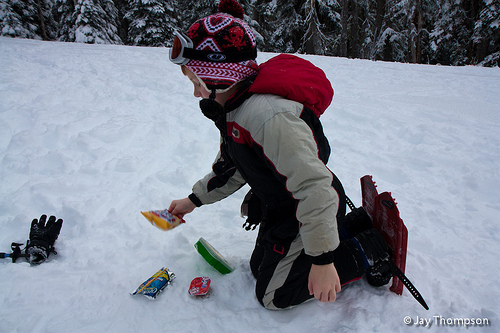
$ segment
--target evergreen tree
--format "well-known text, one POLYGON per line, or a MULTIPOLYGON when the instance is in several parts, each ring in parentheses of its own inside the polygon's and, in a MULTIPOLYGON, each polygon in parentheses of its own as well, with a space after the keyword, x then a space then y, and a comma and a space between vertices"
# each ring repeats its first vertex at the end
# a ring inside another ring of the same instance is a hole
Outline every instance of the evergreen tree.
POLYGON ((479 19, 475 22, 473 36, 473 41, 476 52, 476 62, 482 62, 483 65, 488 66, 500 66, 500 0, 487 0, 484 7, 479 14, 479 19))
POLYGON ((410 45, 410 33, 409 20, 412 16, 411 0, 405 0, 401 1, 397 0, 386 0, 386 12, 385 19, 382 26, 382 32, 376 43, 376 59, 387 61, 407 62, 410 45))
POLYGON ((414 28, 412 38, 413 36, 412 62, 417 63, 430 63, 432 56, 432 48, 430 34, 433 29, 436 19, 439 6, 439 0, 419 0, 415 9, 412 21, 414 28))
MULTIPOLYGON (((314 0, 315 4, 314 8, 317 13, 312 12, 312 17, 309 17, 306 9, 310 7, 311 11, 313 8, 310 4, 310 1, 306 1, 304 8, 305 26, 306 34, 309 29, 316 29, 322 46, 321 52, 315 54, 334 55, 338 52, 340 41, 341 26, 340 21, 340 5, 337 0, 314 0), (311 20, 314 16, 317 17, 313 20, 311 20), (314 20, 318 22, 314 23, 314 20)), ((301 50, 305 50, 303 46, 301 50)))
POLYGON ((36 7, 38 16, 35 20, 38 24, 39 28, 38 31, 43 40, 54 40, 57 33, 57 29, 55 21, 52 14, 53 0, 33 0, 36 7))
POLYGON ((470 63, 469 53, 471 42, 470 20, 467 16, 467 14, 462 5, 462 0, 442 0, 440 4, 438 15, 434 28, 431 34, 431 41, 434 45, 433 62, 448 65, 464 65, 470 63))
POLYGON ((54 18, 57 24, 57 40, 65 42, 70 42, 75 40, 74 28, 75 24, 76 15, 75 14, 76 0, 56 0, 54 6, 53 10, 54 14, 54 18))
POLYGON ((348 55, 348 33, 349 11, 349 5, 348 7, 349 0, 341 0, 341 33, 340 40, 339 51, 338 55, 342 57, 347 57, 348 55))
POLYGON ((262 38, 258 42, 258 46, 260 50, 264 51, 268 50, 266 43, 268 39, 267 37, 268 35, 267 31, 270 29, 269 18, 272 17, 268 5, 267 1, 260 0, 256 0, 252 6, 252 22, 257 22, 252 24, 253 29, 255 29, 258 34, 262 38))
POLYGON ((173 38, 173 31, 178 27, 175 12, 176 5, 173 1, 159 0, 131 0, 129 4, 129 9, 124 18, 129 21, 128 36, 128 44, 143 46, 165 46, 170 45, 173 38))
POLYGON ((129 21, 125 18, 126 13, 127 15, 128 7, 128 0, 113 0, 118 12, 117 22, 118 34, 121 40, 122 40, 125 44, 128 40, 129 21))
POLYGON ((338 55, 353 58, 373 58, 374 56, 378 31, 374 27, 376 20, 375 15, 376 5, 373 0, 342 0, 341 5, 340 23, 341 27, 340 44, 338 55))
POLYGON ((302 45, 301 50, 306 53, 311 54, 324 55, 327 39, 323 33, 322 33, 316 9, 316 0, 307 0, 305 4, 305 10, 306 14, 305 23, 305 33, 302 40, 302 45))
POLYGON ((385 20, 386 10, 386 0, 376 0, 375 4, 374 17, 374 26, 372 38, 373 42, 369 45, 366 46, 369 47, 369 51, 370 57, 368 58, 372 60, 376 59, 377 46, 377 42, 379 39, 383 31, 383 24, 385 20))
POLYGON ((1 35, 15 37, 49 40, 54 38, 56 29, 54 20, 51 12, 52 4, 51 0, 0 0, 0 27, 1 35))
POLYGON ((118 12, 114 4, 111 0, 78 0, 75 10, 76 20, 75 18, 74 35, 74 41, 77 42, 93 44, 123 44, 118 34, 117 22, 118 12))
POLYGON ((254 34, 256 38, 257 46, 260 50, 262 45, 264 45, 264 37, 258 32, 263 30, 262 29, 259 22, 254 19, 255 14, 254 5, 255 0, 240 0, 239 2, 243 8, 245 13, 244 19, 251 29, 254 34))
POLYGON ((1 35, 4 36, 17 37, 39 39, 40 37, 30 30, 26 28, 23 22, 23 1, 18 1, 0 0, 0 21, 1 35))
POLYGON ((375 43, 377 31, 376 25, 377 21, 377 2, 373 0, 361 0, 360 20, 359 39, 360 43, 358 55, 360 58, 367 59, 373 59, 374 55, 375 43))
POLYGON ((305 33, 304 26, 304 20, 299 13, 306 0, 296 0, 292 1, 280 0, 255 0, 253 14, 255 19, 260 25, 259 33, 263 36, 264 42, 262 46, 262 51, 273 52, 279 52, 292 53, 297 52, 300 48, 302 43, 302 39, 305 33))
POLYGON ((363 14, 364 14, 363 7, 363 0, 351 0, 349 4, 350 6, 350 10, 349 12, 350 16, 348 22, 348 46, 349 44, 348 52, 349 56, 353 58, 360 58, 361 54, 360 45, 362 41, 360 33, 360 28, 364 19, 363 14))
POLYGON ((416 0, 409 4, 408 13, 409 17, 408 24, 407 35, 409 46, 407 58, 409 62, 416 63, 429 62, 430 55, 429 52, 430 45, 429 38, 429 30, 431 32, 435 14, 437 10, 437 5, 436 0, 416 0))
POLYGON ((185 31, 196 21, 201 18, 211 15, 217 12, 217 8, 219 1, 211 0, 200 0, 196 1, 188 0, 177 0, 177 6, 178 10, 176 14, 180 19, 179 24, 179 28, 185 31))

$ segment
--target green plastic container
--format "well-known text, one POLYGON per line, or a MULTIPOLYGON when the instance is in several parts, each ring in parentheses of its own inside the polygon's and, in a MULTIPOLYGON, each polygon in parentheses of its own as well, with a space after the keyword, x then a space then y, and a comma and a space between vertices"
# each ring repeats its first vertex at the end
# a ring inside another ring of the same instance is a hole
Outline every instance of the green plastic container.
POLYGON ((231 273, 234 269, 224 258, 219 252, 202 237, 194 244, 194 246, 200 255, 212 266, 218 271, 222 274, 226 274, 231 273))

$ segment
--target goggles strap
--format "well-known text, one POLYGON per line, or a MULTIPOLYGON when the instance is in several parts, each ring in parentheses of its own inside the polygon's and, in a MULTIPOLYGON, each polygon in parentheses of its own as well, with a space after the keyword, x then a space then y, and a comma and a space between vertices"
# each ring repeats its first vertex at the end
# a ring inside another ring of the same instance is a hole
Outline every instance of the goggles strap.
POLYGON ((192 48, 188 48, 184 47, 182 54, 183 57, 193 60, 213 62, 220 63, 233 63, 256 59, 257 55, 257 49, 253 47, 250 51, 236 52, 219 52, 207 50, 197 50, 192 48))

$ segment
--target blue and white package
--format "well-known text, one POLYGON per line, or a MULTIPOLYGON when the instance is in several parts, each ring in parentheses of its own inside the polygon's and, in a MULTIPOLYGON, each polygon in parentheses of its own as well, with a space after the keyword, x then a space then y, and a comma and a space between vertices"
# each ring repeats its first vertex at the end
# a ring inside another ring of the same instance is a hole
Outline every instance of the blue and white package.
POLYGON ((147 280, 138 287, 132 294, 133 295, 141 294, 151 299, 155 299, 162 290, 175 278, 175 274, 171 272, 166 268, 164 267, 157 272, 147 280))

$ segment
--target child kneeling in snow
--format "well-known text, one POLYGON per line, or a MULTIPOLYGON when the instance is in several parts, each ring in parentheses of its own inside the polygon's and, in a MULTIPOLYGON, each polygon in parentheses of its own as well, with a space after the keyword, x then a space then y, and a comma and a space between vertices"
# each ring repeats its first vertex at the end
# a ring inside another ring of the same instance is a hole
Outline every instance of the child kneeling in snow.
POLYGON ((342 285, 361 278, 365 272, 372 278, 368 280, 377 285, 387 284, 392 276, 385 272, 384 264, 389 258, 388 248, 382 237, 372 228, 370 218, 360 208, 345 216, 346 197, 340 181, 326 166, 330 153, 330 148, 318 117, 329 105, 333 97, 331 86, 323 72, 308 62, 295 56, 283 55, 274 58, 259 67, 255 60, 257 54, 255 38, 251 30, 243 20, 243 8, 233 0, 221 0, 218 13, 198 20, 191 26, 186 34, 176 33, 170 56, 172 62, 181 65, 182 71, 194 85, 194 97, 201 97, 200 107, 204 115, 213 120, 221 135, 220 150, 210 173, 196 183, 187 198, 172 201, 168 211, 180 217, 205 204, 210 204, 229 196, 246 184, 252 187, 244 202, 248 215, 248 224, 260 224, 255 247, 250 260, 250 267, 256 279, 256 295, 262 305, 270 309, 282 309, 297 305, 314 298, 324 302, 333 302, 342 285))

